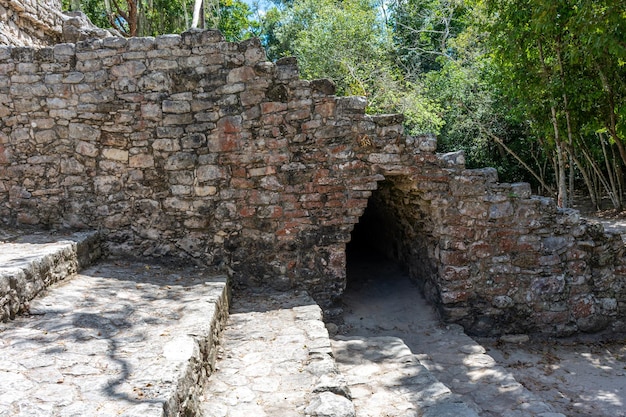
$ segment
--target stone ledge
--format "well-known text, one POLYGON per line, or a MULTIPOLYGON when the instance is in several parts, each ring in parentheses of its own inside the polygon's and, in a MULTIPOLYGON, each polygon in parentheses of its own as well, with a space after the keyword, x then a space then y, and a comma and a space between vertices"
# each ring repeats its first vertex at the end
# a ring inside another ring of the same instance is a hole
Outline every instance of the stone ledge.
POLYGON ((402 409, 407 415, 439 416, 478 417, 477 413, 469 407, 455 394, 429 371, 411 351, 401 338, 389 336, 370 337, 354 336, 336 336, 332 342, 334 352, 339 364, 339 370, 345 377, 357 411, 366 410, 371 415, 390 415, 402 409))
POLYGON ((214 368, 218 332, 222 329, 228 310, 228 291, 225 277, 212 275, 205 269, 133 262, 118 259, 101 263, 74 277, 51 288, 46 296, 33 302, 30 317, 21 317, 10 323, 0 325, 0 410, 8 410, 8 415, 32 415, 37 416, 62 415, 166 417, 184 415, 198 415, 199 406, 198 397, 207 376, 214 368))
POLYGON ((14 236, 7 241, 0 243, 0 321, 6 321, 14 318, 18 314, 28 311, 30 301, 42 291, 52 284, 69 276, 92 263, 101 255, 100 241, 97 232, 82 232, 64 236, 54 235, 43 233, 20 236, 14 236))

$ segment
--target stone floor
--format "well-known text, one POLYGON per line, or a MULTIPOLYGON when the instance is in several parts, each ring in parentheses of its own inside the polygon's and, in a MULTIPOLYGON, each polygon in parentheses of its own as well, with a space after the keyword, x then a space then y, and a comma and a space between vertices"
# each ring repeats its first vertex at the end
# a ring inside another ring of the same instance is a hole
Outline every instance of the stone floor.
POLYGON ((108 260, 55 284, 31 303, 30 314, 0 325, 0 416, 91 416, 109 416, 143 417, 173 415, 197 408, 198 383, 207 373, 207 365, 216 351, 214 340, 226 312, 226 278, 207 274, 203 269, 118 260, 108 260))
POLYGON ((346 417, 354 415, 354 409, 347 393, 345 383, 338 374, 331 352, 328 334, 323 322, 321 310, 310 297, 303 293, 284 293, 264 292, 260 293, 240 293, 234 298, 226 328, 222 336, 222 342, 216 372, 209 377, 203 400, 204 417, 270 417, 323 416, 346 417))
MULTIPOLYGON (((30 314, 0 325, 0 416, 91 416, 162 417, 179 415, 213 417, 263 416, 300 417, 497 417, 577 417, 624 416, 626 351, 623 344, 576 344, 574 350, 564 350, 565 344, 540 345, 522 338, 520 343, 484 340, 479 343, 465 335, 459 326, 441 324, 432 310, 397 266, 367 257, 363 263, 351 264, 342 325, 324 324, 320 308, 305 293, 235 292, 227 323, 226 312, 229 300, 225 278, 198 267, 109 259, 55 284, 31 302, 30 314), (226 325, 218 344, 217 333, 226 325)), ((2 260, 8 274, 20 263, 40 262, 38 255, 49 256, 55 244, 42 236, 21 247, 14 245, 28 236, 6 239, 2 260)))

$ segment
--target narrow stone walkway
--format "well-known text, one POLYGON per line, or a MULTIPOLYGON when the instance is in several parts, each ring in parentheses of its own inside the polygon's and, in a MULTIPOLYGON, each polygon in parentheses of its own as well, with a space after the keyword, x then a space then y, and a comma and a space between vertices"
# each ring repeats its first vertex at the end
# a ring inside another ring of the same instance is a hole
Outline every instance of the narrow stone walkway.
POLYGON ((0 417, 109 417, 114 416, 137 417, 159 417, 198 414, 200 388, 208 373, 216 352, 215 343, 227 311, 226 279, 197 268, 110 259, 51 286, 46 292, 31 302, 30 314, 0 325, 0 417))
POLYGON ((290 417, 311 416, 354 417, 354 409, 344 382, 338 373, 332 356, 328 333, 323 323, 321 310, 307 294, 262 292, 264 293, 247 293, 239 292, 232 301, 231 313, 221 339, 220 354, 216 371, 210 377, 203 396, 203 407, 204 417, 290 417))
POLYGON ((442 325, 433 309, 426 302, 404 272, 396 265, 370 257, 361 259, 349 269, 349 286, 344 296, 344 323, 339 329, 339 335, 334 337, 332 343, 339 369, 345 375, 354 398, 357 416, 458 416, 515 417, 564 417, 516 381, 512 374, 493 360, 479 344, 465 334, 459 325, 442 325), (428 408, 444 404, 449 408, 430 412, 428 408), (431 373, 431 379, 425 376, 422 367, 431 373), (432 392, 430 397, 421 392, 432 392), (369 359, 364 363, 361 358, 369 359))
POLYGON ((400 338, 388 336, 382 337, 345 337, 337 336, 332 344, 340 370, 345 377, 350 388, 358 417, 477 417, 476 413, 463 403, 460 396, 452 394, 451 390, 436 379, 429 370, 425 368, 400 338))

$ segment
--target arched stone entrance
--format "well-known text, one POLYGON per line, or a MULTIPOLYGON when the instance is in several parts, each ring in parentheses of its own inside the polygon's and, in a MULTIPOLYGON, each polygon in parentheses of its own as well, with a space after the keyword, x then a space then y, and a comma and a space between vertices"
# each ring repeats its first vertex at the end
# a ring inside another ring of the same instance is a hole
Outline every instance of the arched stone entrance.
POLYGON ((414 183, 407 176, 389 176, 378 183, 378 188, 373 191, 366 208, 351 234, 351 241, 346 245, 347 282, 348 288, 360 275, 351 272, 353 268, 358 268, 358 263, 377 261, 395 263, 406 272, 419 289, 424 292, 431 301, 437 302, 439 298, 437 294, 437 268, 435 262, 437 247, 433 234, 434 227, 430 213, 430 205, 415 188, 414 183))

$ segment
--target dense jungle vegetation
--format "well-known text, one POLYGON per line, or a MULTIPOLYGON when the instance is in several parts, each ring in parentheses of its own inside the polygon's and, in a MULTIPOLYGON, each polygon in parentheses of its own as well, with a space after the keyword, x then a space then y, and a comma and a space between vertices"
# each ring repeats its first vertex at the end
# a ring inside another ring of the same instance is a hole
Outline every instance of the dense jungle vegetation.
POLYGON ((65 9, 83 10, 98 27, 114 27, 125 36, 152 36, 164 33, 179 33, 192 27, 218 28, 233 42, 257 35, 262 40, 272 60, 291 55, 297 56, 303 78, 333 78, 339 94, 368 96, 370 113, 404 112, 408 134, 437 133, 440 152, 464 149, 470 167, 496 166, 503 181, 530 181, 538 193, 555 196, 562 207, 570 206, 575 193, 588 195, 596 206, 603 201, 620 210, 623 206, 626 164, 626 0, 277 0, 260 2, 232 0, 64 0, 65 9))

